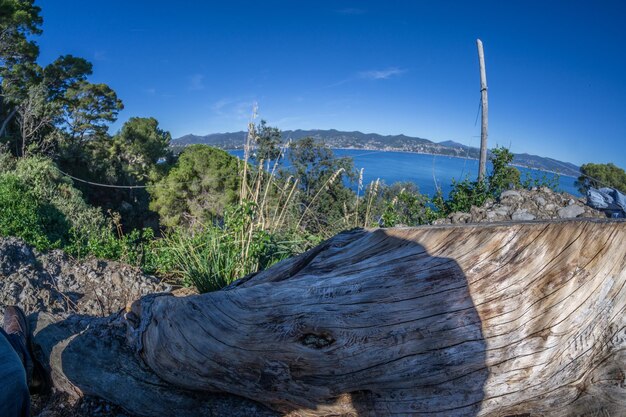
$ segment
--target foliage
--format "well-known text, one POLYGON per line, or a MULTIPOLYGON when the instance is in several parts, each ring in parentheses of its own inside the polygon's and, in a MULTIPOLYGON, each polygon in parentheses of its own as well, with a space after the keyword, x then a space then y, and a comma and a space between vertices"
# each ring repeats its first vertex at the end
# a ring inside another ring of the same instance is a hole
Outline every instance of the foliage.
POLYGON ((63 214, 53 205, 41 201, 29 191, 28 187, 17 175, 6 173, 0 176, 0 236, 15 236, 21 238, 38 249, 43 250, 60 247, 68 241, 70 228, 63 214))
POLYGON ((109 161, 115 164, 116 174, 120 180, 125 180, 127 184, 143 183, 150 178, 159 159, 166 156, 171 137, 170 133, 159 128, 157 119, 151 118, 144 118, 132 117, 124 124, 120 132, 114 136, 107 150, 109 155, 109 161))
POLYGON ((530 174, 526 173, 524 180, 521 181, 521 187, 527 189, 546 187, 556 191, 559 189, 559 174, 548 174, 544 173, 541 177, 537 178, 533 178, 530 174))
POLYGON ((298 180, 297 187, 298 193, 295 198, 301 214, 296 226, 314 234, 320 233, 328 237, 349 226, 350 213, 354 212, 355 194, 346 184, 356 179, 356 172, 351 158, 336 158, 330 148, 324 144, 307 137, 290 144, 287 154, 289 164, 280 170, 280 176, 284 179, 291 177, 298 180))
POLYGON ((490 160, 492 164, 492 169, 488 178, 488 192, 494 197, 496 197, 504 191, 510 189, 518 188, 520 185, 520 171, 516 168, 510 165, 513 160, 514 156, 507 148, 499 147, 491 150, 490 160))
POLYGON ((255 128, 254 136, 254 140, 256 147, 255 151, 251 157, 257 161, 264 161, 269 164, 279 158, 281 154, 280 146, 282 142, 281 133, 278 128, 268 126, 265 120, 261 120, 259 126, 255 128))
POLYGON ((14 157, 8 152, 6 145, 0 145, 0 174, 12 171, 15 167, 16 162, 14 157))
POLYGON ((581 166, 580 170, 581 174, 575 184, 581 193, 585 194, 590 187, 596 188, 607 187, 612 187, 617 189, 623 193, 626 193, 626 172, 612 163, 604 164, 599 164, 589 163, 581 166))
POLYGON ((70 232, 70 243, 63 249, 68 253, 77 257, 94 256, 98 258, 116 260, 133 265, 142 267, 146 272, 151 273, 156 269, 155 263, 159 261, 153 250, 156 242, 153 230, 148 228, 142 230, 136 229, 127 234, 120 233, 116 236, 110 228, 102 228, 95 233, 87 235, 79 233, 73 228, 70 232))
POLYGON ((18 158, 14 174, 20 181, 28 187, 30 193, 39 203, 51 205, 64 216, 71 227, 78 233, 89 235, 95 233, 103 228, 107 227, 107 222, 99 209, 88 205, 84 200, 80 191, 75 188, 70 180, 62 175, 51 160, 41 157, 18 158))
POLYGON ((34 0, 0 0, 0 63, 4 67, 29 60, 34 60, 38 54, 38 49, 36 44, 31 40, 29 40, 29 36, 40 34, 43 21, 40 15, 41 9, 34 5, 34 0))
POLYGON ((226 211, 223 224, 210 223, 201 229, 192 233, 181 228, 174 229, 165 236, 158 250, 168 262, 160 272, 173 274, 181 279, 185 284, 194 286, 201 292, 208 292, 222 288, 238 278, 268 267, 291 254, 289 247, 278 243, 272 235, 262 230, 250 230, 249 225, 254 222, 258 207, 250 202, 245 202, 240 205, 232 206, 226 211))
POLYGON ((117 97, 116 93, 106 84, 93 84, 83 80, 68 87, 63 96, 62 104, 63 108, 63 119, 66 130, 73 142, 83 143, 87 138, 101 135, 107 132, 108 128, 107 124, 115 121, 117 117, 118 112, 123 109, 123 104, 117 97))
POLYGON ((384 203, 384 207, 380 216, 380 226, 385 227, 402 226, 414 226, 431 223, 437 216, 437 215, 429 203, 428 197, 419 193, 417 186, 413 183, 409 182, 403 183, 395 183, 390 186, 383 186, 381 192, 381 198, 384 203))
POLYGON ((448 198, 445 202, 445 210, 446 214, 459 211, 462 212, 469 212, 472 206, 482 206, 490 196, 488 185, 483 181, 472 181, 467 178, 458 182, 453 179, 452 182, 452 188, 449 194, 448 198))
POLYGON ((472 206, 482 206, 489 199, 495 199, 505 190, 517 188, 521 186, 519 170, 509 165, 513 159, 513 155, 507 148, 496 148, 491 151, 490 160, 492 164, 492 168, 485 181, 471 181, 468 177, 461 181, 452 180, 452 188, 446 200, 439 192, 433 199, 433 204, 438 211, 440 215, 447 215, 454 212, 469 212, 472 206))
POLYGON ((170 227, 178 226, 193 227, 199 224, 204 224, 224 214, 224 207, 237 201, 240 188, 239 160, 224 151, 204 145, 194 145, 185 149, 176 163, 165 177, 151 187, 150 192, 152 199, 149 208, 159 213, 162 225, 170 227))
POLYGON ((90 203, 107 211, 118 212, 122 217, 123 230, 129 232, 135 228, 151 227, 158 228, 158 214, 149 211, 150 195, 143 187, 159 180, 168 171, 170 159, 167 147, 171 138, 170 134, 158 127, 158 122, 153 118, 130 118, 113 138, 105 134, 100 134, 87 141, 83 147, 67 149, 60 161, 62 168, 80 178, 93 182, 125 186, 138 186, 138 188, 117 188, 79 185, 90 203), (160 158, 164 158, 165 163, 159 165, 160 158))

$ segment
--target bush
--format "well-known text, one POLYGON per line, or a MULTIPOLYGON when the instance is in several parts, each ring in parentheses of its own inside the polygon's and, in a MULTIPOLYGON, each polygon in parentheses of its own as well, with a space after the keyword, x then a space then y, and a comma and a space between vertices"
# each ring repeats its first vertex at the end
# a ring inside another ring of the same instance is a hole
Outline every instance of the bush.
POLYGON ((623 193, 626 193, 626 172, 612 163, 602 164, 587 163, 581 166, 580 170, 581 174, 575 184, 581 193, 585 194, 590 187, 596 188, 607 187, 611 187, 615 188, 623 193))
POLYGON ((65 216, 66 220, 77 235, 84 237, 97 234, 110 227, 100 209, 91 206, 85 202, 80 191, 73 186, 72 181, 61 174, 52 160, 42 157, 37 156, 18 159, 13 173, 20 181, 27 186, 31 195, 41 204, 52 206, 65 216))
POLYGON ((375 181, 367 187, 358 211, 359 220, 357 224, 365 227, 378 225, 384 227, 391 227, 400 225, 407 226, 415 226, 429 223, 436 218, 436 214, 431 205, 428 197, 420 193, 417 185, 411 182, 397 182, 389 186, 380 181, 375 181))
POLYGON ((194 145, 187 148, 180 156, 179 160, 166 177, 149 189, 152 197, 150 209, 159 213, 162 224, 169 227, 180 226, 191 226, 212 221, 216 216, 223 216, 224 207, 237 201, 240 184, 238 159, 224 151, 204 145, 194 145))
POLYGON ((520 173, 518 169, 509 165, 513 159, 513 155, 507 148, 496 148, 491 151, 490 161, 492 162, 492 169, 485 181, 472 181, 467 178, 458 182, 453 179, 452 187, 447 200, 439 193, 433 198, 433 203, 441 215, 447 215, 454 212, 469 212, 472 206, 481 206, 490 198, 496 199, 505 190, 517 188, 521 186, 520 177, 520 173))
POLYGON ((64 216, 57 208, 50 204, 41 202, 16 175, 5 173, 0 176, 0 235, 21 237, 25 241, 40 250, 45 250, 62 247, 68 242, 70 227, 64 216))
POLYGON ((279 243, 275 236, 266 231, 252 229, 251 225, 255 220, 257 206, 246 201, 243 205, 229 207, 225 214, 223 224, 211 223, 193 232, 182 228, 173 228, 152 250, 152 256, 159 259, 158 273, 171 274, 180 279, 187 285, 193 285, 201 292, 208 292, 222 288, 235 280, 248 274, 262 270, 291 255, 293 250, 285 243, 279 243))

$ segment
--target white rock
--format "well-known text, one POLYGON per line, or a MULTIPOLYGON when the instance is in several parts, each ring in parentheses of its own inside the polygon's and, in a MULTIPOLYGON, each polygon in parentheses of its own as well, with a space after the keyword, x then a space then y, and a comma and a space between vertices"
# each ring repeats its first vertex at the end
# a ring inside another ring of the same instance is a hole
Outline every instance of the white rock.
POLYGON ((560 218, 565 219, 578 217, 580 215, 584 213, 584 208, 580 206, 576 205, 569 205, 558 210, 558 214, 560 218))
POLYGON ((525 210, 518 210, 512 214, 512 220, 515 221, 527 221, 534 220, 536 217, 532 214, 528 212, 525 210))

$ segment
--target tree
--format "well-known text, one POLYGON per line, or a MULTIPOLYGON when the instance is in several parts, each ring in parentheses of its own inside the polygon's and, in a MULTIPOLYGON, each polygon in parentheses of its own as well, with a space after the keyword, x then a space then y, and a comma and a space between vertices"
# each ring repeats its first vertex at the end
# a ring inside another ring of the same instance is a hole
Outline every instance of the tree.
POLYGON ((575 183, 581 193, 585 194, 590 187, 596 188, 607 187, 613 187, 626 194, 626 172, 612 163, 604 164, 599 164, 589 163, 581 166, 580 170, 581 174, 575 183))
POLYGON ((88 76, 92 74, 93 70, 92 64, 83 58, 70 55, 62 55, 43 69, 43 80, 49 92, 49 98, 52 100, 62 99, 68 90, 73 87, 86 80, 88 76))
POLYGON ((260 124, 256 129, 254 137, 257 147, 252 158, 258 161, 263 161, 268 163, 277 159, 281 155, 280 145, 282 142, 281 131, 277 128, 268 126, 265 120, 261 120, 260 124))
POLYGON ((34 41, 30 40, 29 36, 40 34, 43 21, 40 15, 41 8, 34 6, 34 0, 0 0, 0 123, 0 137, 5 136, 10 123, 17 113, 16 109, 6 103, 5 90, 11 87, 12 81, 10 74, 16 64, 34 63, 39 53, 38 48, 34 41))
POLYGON ((64 115, 64 126, 71 139, 72 143, 80 145, 87 139, 107 132, 109 123, 114 122, 117 118, 118 112, 123 109, 123 105, 113 90, 105 84, 93 84, 83 80, 70 86, 65 92, 62 99, 64 115))
POLYGON ((114 135, 107 149, 109 161, 114 162, 118 179, 128 185, 137 185, 144 184, 149 178, 159 160, 167 155, 168 147, 171 140, 171 134, 159 128, 156 118, 146 118, 132 117, 124 124, 120 132, 114 135))
POLYGON ((311 136, 290 144, 288 154, 289 165, 281 171, 281 178, 292 176, 298 180, 298 204, 301 209, 301 219, 298 223, 311 233, 322 233, 329 236, 347 227, 349 223, 348 219, 356 200, 354 192, 343 183, 357 179, 352 159, 348 158, 336 158, 332 150, 324 143, 316 142, 311 136))
POLYGON ((150 209, 159 213, 161 224, 169 227, 180 226, 193 227, 211 221, 224 214, 224 210, 226 206, 237 202, 238 192, 240 186, 239 165, 238 159, 224 151, 204 145, 192 145, 184 150, 176 163, 166 176, 150 188, 151 198, 150 209))
POLYGON ((119 132, 112 137, 104 132, 99 132, 85 141, 83 147, 75 147, 64 156, 63 167, 85 179, 99 183, 124 186, 138 186, 138 188, 114 188, 89 185, 79 185, 91 204, 100 207, 106 211, 110 210, 119 213, 122 218, 122 223, 126 231, 141 227, 158 227, 158 216, 149 210, 149 194, 143 187, 154 181, 158 181, 167 169, 171 154, 168 148, 171 137, 170 133, 159 128, 158 121, 153 118, 135 118, 128 119, 119 132), (158 163, 163 158, 164 163, 158 163))
POLYGON ((43 20, 40 15, 41 9, 34 5, 34 0, 0 0, 0 67, 5 68, 13 64, 28 61, 33 62, 38 55, 38 48, 34 41, 27 39, 32 35, 37 35, 41 33, 41 27, 43 20))
POLYGON ((44 68, 34 63, 22 63, 14 65, 10 70, 6 72, 4 94, 5 102, 13 106, 19 135, 15 138, 17 154, 24 156, 30 152, 46 153, 54 150, 57 156, 59 147, 64 145, 81 146, 87 138, 107 131, 107 124, 116 120, 117 113, 124 107, 113 90, 105 84, 91 84, 85 80, 92 71, 92 65, 84 59, 65 54, 44 68))
POLYGON ((27 86, 26 97, 17 103, 16 108, 16 122, 19 127, 19 132, 20 150, 19 155, 26 156, 30 153, 47 153, 57 146, 57 137, 51 133, 60 113, 58 103, 53 102, 48 99, 48 92, 42 83, 27 86))
POLYGON ((510 165, 514 158, 514 155, 506 148, 502 147, 498 147, 491 150, 490 160, 492 164, 492 169, 488 177, 489 191, 492 196, 496 197, 504 191, 510 189, 518 188, 520 185, 520 171, 516 168, 510 165))

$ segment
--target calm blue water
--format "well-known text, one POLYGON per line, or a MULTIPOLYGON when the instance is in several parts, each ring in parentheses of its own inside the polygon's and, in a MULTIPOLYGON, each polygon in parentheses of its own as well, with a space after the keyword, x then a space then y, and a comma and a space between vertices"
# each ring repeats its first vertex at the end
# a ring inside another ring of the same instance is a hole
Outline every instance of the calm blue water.
MULTIPOLYGON (((473 180, 477 177, 478 167, 478 161, 469 159, 401 152, 335 149, 334 154, 339 157, 347 156, 352 158, 357 169, 363 168, 363 182, 365 186, 378 178, 388 184, 400 181, 408 181, 416 183, 422 193, 433 196, 438 185, 443 191, 446 197, 451 189, 452 179, 461 180, 468 176, 473 180)), ((559 176, 559 185, 560 191, 565 191, 576 196, 581 196, 574 185, 575 177, 559 176)), ((518 168, 521 172, 522 181, 528 175, 538 179, 545 175, 549 178, 555 177, 553 174, 525 168, 518 168)), ((243 157, 243 150, 228 151, 239 157, 243 157)))

